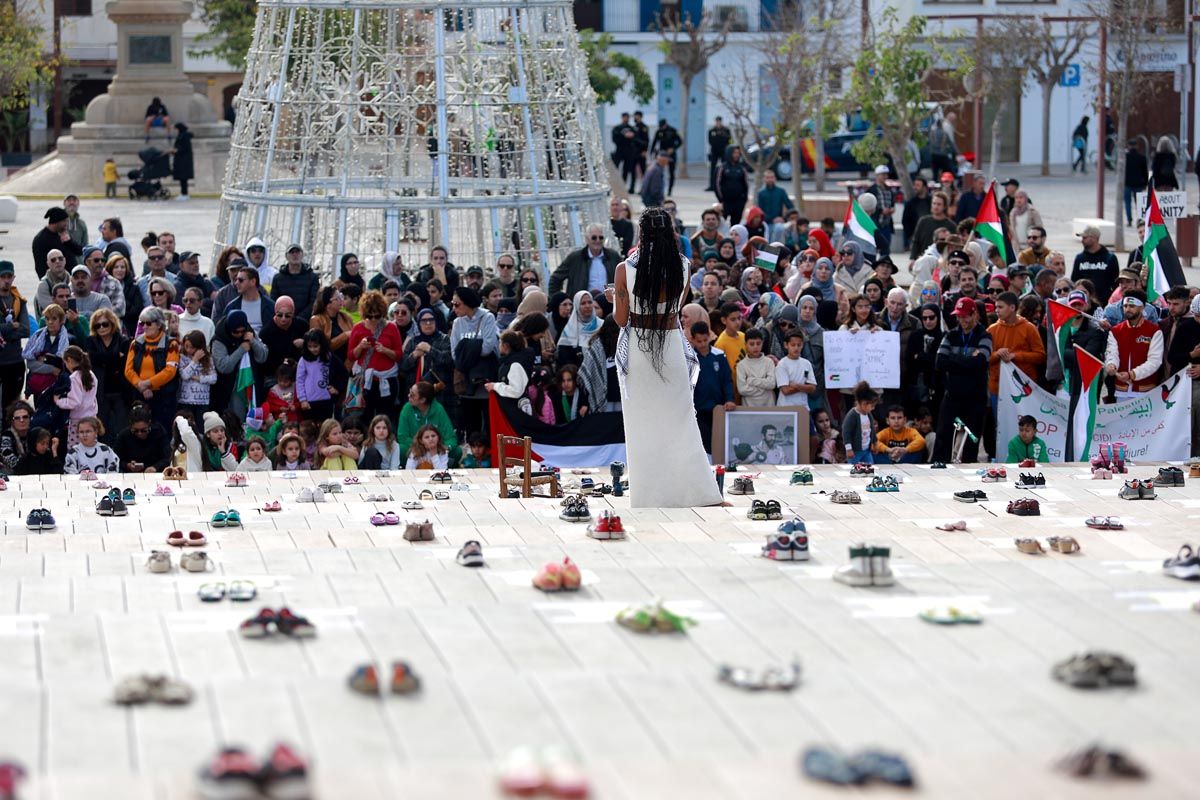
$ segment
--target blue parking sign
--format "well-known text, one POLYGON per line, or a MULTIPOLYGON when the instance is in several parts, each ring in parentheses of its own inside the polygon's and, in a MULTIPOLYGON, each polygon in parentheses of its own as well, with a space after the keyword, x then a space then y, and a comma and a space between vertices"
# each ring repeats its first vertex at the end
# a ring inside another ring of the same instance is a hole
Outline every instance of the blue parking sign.
POLYGON ((1079 65, 1073 63, 1066 66, 1060 78, 1059 85, 1063 87, 1078 87, 1081 83, 1081 71, 1079 65))

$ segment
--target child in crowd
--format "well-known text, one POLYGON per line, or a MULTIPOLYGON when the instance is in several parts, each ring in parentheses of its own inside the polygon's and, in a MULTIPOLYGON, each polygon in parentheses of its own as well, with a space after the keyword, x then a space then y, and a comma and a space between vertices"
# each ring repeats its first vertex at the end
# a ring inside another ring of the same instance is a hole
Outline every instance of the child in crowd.
POLYGON ((117 185, 119 176, 117 166, 113 158, 109 157, 105 161, 103 165, 103 178, 105 185, 105 197, 117 199, 117 185))
POLYGON ((904 408, 899 405, 891 405, 887 412, 887 426, 878 432, 875 445, 875 462, 880 463, 922 463, 926 444, 923 438, 913 427, 908 425, 904 408))
POLYGON ((699 320, 690 327, 690 339, 699 361, 699 376, 693 391, 693 403, 705 453, 712 453, 712 434, 714 411, 716 407, 723 406, 727 411, 735 408, 732 374, 727 360, 723 354, 711 348, 711 330, 708 323, 699 320))
POLYGON ((1030 458, 1039 463, 1049 463, 1048 454, 1045 442, 1037 436, 1037 419, 1031 415, 1023 415, 1018 420, 1018 434, 1008 442, 1007 463, 1018 463, 1030 458))
POLYGON ((929 460, 933 452, 936 433, 934 430, 934 420, 932 412, 926 407, 923 406, 918 408, 913 421, 913 427, 923 436, 925 443, 925 461, 929 460))
POLYGON ((735 402, 741 402, 740 392, 736 389, 739 364, 745 357, 747 352, 746 336, 742 331, 743 312, 742 307, 737 303, 729 302, 721 305, 718 313, 723 330, 716 339, 715 347, 723 352, 729 364, 735 388, 735 402))
POLYGON ((263 415, 268 422, 274 420, 283 419, 291 421, 299 421, 301 408, 297 396, 295 384, 297 371, 294 363, 286 359, 276 370, 276 382, 268 392, 265 400, 262 405, 263 415))
POLYGON ((527 349, 524 336, 514 331, 505 331, 499 338, 498 348, 500 358, 497 381, 485 383, 485 387, 489 392, 494 391, 501 397, 516 399, 524 396, 529 380, 529 373, 532 366, 532 355, 527 349))
POLYGON ((573 364, 561 365, 557 371, 552 395, 555 417, 555 424, 564 424, 588 414, 588 398, 586 392, 578 380, 578 367, 573 364))
POLYGON ((741 404, 750 407, 768 407, 776 405, 776 365, 762 353, 765 339, 762 329, 752 328, 744 334, 746 357, 739 362, 735 375, 736 388, 741 398, 741 404))
POLYGON ((800 329, 791 329, 785 339, 786 354, 775 367, 775 376, 776 384, 780 391, 778 406, 808 406, 809 396, 816 391, 817 383, 814 371, 810 362, 801 355, 804 345, 804 335, 800 329))
POLYGON ((814 435, 810 437, 810 454, 815 463, 825 464, 842 463, 845 459, 844 453, 838 442, 839 434, 833 423, 832 418, 828 410, 822 408, 813 413, 814 435))
POLYGON ((343 443, 349 446, 361 451, 367 438, 367 432, 368 424, 361 411, 355 411, 346 415, 342 421, 342 435, 343 443))
POLYGON ((419 469, 444 470, 448 469, 449 452, 443 441, 440 433, 434 425, 424 425, 416 432, 408 456, 405 468, 409 470, 419 469))
POLYGON ((318 432, 318 425, 325 420, 318 421, 311 419, 305 419, 300 422, 299 433, 305 445, 305 460, 312 464, 316 464, 316 444, 318 432))
POLYGON ((878 393, 864 381, 856 386, 853 393, 854 405, 847 413, 842 421, 841 432, 847 461, 854 463, 873 463, 872 449, 877 437, 878 425, 872 413, 879 400, 878 393))
POLYGON ((370 443, 362 449, 362 453, 359 459, 359 467, 364 469, 381 470, 397 470, 401 468, 401 450, 398 445, 394 429, 388 416, 380 414, 372 419, 369 427, 370 435, 370 443))
POLYGON ((356 468, 359 453, 356 448, 344 442, 342 425, 333 419, 327 419, 322 423, 315 443, 316 457, 313 463, 316 470, 352 470, 356 468))
POLYGON ((14 472, 18 475, 47 475, 63 473, 63 462, 58 456, 59 440, 44 428, 37 427, 31 429, 28 436, 28 448, 16 466, 14 472))
POLYGON ((304 453, 304 443, 301 437, 295 433, 287 433, 281 436, 275 452, 274 463, 276 469, 283 470, 297 471, 310 469, 310 462, 306 460, 304 453))
POLYGON ((78 442, 66 452, 63 474, 76 475, 88 470, 98 474, 119 474, 119 461, 113 449, 98 441, 105 431, 102 424, 95 416, 80 419, 76 426, 78 442))
POLYGON ((238 471, 243 472, 268 471, 272 470, 272 464, 268 457, 266 444, 260 437, 252 436, 245 445, 246 455, 237 465, 238 471))
POLYGON ((97 380, 93 372, 89 356, 79 346, 71 345, 66 348, 63 355, 64 368, 70 373, 69 383, 70 387, 66 397, 55 397, 55 404, 61 409, 68 411, 68 449, 78 443, 77 426, 82 419, 94 417, 98 414, 97 389, 97 380))
MULTIPOLYGON (((462 457, 462 468, 491 468, 491 463, 486 440, 482 433, 474 432, 467 437, 468 453, 462 457)), ((569 365, 573 371, 575 365, 569 365)))
POLYGON ((336 391, 330 387, 330 372, 331 360, 328 339, 323 331, 315 328, 304 334, 302 356, 296 368, 296 396, 299 402, 302 415, 307 419, 319 421, 333 417, 333 397, 336 391))
POLYGON ((208 351, 204 331, 194 330, 184 336, 180 347, 179 376, 179 410, 191 411, 193 418, 201 418, 211 405, 210 397, 212 388, 217 380, 217 373, 211 355, 208 351))

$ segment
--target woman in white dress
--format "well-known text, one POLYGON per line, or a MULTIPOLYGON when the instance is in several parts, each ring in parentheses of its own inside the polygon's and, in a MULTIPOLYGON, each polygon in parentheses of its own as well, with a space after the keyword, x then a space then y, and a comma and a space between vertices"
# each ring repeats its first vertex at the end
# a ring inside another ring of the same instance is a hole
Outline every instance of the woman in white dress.
POLYGON ((679 323, 679 310, 686 298, 687 261, 681 256, 670 215, 656 206, 641 213, 638 248, 615 271, 614 319, 622 328, 622 341, 618 346, 618 360, 622 362, 625 437, 630 479, 631 504, 634 508, 719 506, 723 499, 702 446, 693 405, 688 353, 679 323))

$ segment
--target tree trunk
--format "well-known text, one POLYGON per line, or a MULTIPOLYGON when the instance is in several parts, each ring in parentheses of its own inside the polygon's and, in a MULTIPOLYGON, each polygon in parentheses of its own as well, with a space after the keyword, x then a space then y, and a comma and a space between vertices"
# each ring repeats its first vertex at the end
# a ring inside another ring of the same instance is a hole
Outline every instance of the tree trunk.
POLYGON ((677 169, 678 177, 685 180, 689 178, 687 162, 688 134, 688 122, 690 107, 690 90, 694 76, 680 70, 680 78, 683 89, 683 103, 679 128, 679 132, 682 143, 680 148, 681 152, 677 154, 677 169))
POLYGON ((997 175, 996 174, 1000 144, 1001 123, 1006 112, 1008 103, 1008 99, 1002 99, 999 104, 991 127, 991 136, 989 166, 988 175, 993 178, 997 175))
POLYGON ((891 157, 903 190, 903 194, 905 198, 910 198, 915 196, 911 177, 907 168, 907 161, 908 155, 905 147, 898 148, 894 146, 889 146, 888 153, 891 157))
POLYGON ((802 147, 801 149, 802 140, 798 135, 793 137, 790 147, 790 156, 793 172, 794 200, 796 207, 803 214, 804 201, 802 183, 802 147))
MULTIPOLYGON (((1113 176, 1113 182, 1115 202, 1115 246, 1118 251, 1124 251, 1124 210, 1123 206, 1124 194, 1124 172, 1126 148, 1122 147, 1115 147, 1116 165, 1113 176)), ((1128 105, 1122 101, 1119 109, 1116 142, 1125 142, 1128 126, 1128 105)), ((1102 117, 1099 121, 1099 129, 1101 133, 1102 142, 1098 157, 1104 159, 1103 144, 1104 121, 1102 117)))
POLYGON ((824 124, 823 99, 815 118, 814 142, 815 146, 814 157, 814 179, 817 192, 825 191, 826 173, 823 134, 824 124))
POLYGON ((1042 133, 1042 154, 1040 175, 1045 176, 1050 176, 1050 117, 1051 97, 1054 87, 1054 82, 1048 81, 1042 84, 1042 118, 1043 122, 1042 133))

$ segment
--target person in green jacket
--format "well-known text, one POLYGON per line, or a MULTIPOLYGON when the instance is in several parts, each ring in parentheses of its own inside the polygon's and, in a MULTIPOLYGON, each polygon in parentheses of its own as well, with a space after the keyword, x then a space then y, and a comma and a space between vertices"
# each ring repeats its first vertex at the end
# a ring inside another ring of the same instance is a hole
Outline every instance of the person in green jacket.
POLYGON ((1018 419, 1018 435, 1008 442, 1008 450, 1007 463, 1019 463, 1028 459, 1032 459, 1039 463, 1049 463, 1046 443, 1036 436, 1037 419, 1031 415, 1024 415, 1018 419))
POLYGON ((457 464, 461 456, 461 452, 452 423, 444 407, 436 400, 434 387, 429 383, 422 381, 414 384, 408 392, 408 401, 399 412, 396 434, 396 440, 402 453, 407 452, 418 429, 424 425, 432 425, 437 428, 449 452, 449 461, 452 466, 457 464))

